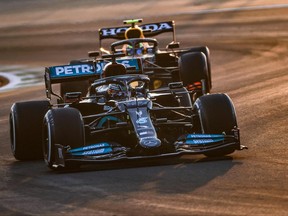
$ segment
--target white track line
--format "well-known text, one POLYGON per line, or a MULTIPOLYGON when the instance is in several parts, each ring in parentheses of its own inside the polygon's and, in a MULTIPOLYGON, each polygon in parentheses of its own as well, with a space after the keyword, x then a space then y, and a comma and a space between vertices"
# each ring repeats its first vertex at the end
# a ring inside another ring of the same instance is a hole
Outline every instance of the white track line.
POLYGON ((0 76, 1 76, 9 80, 9 83, 6 85, 2 87, 1 87, 0 91, 4 91, 6 90, 15 88, 15 86, 19 84, 20 82, 21 84, 21 79, 20 77, 10 73, 0 72, 0 76))
POLYGON ((8 91, 17 88, 28 86, 40 85, 43 84, 43 74, 44 68, 40 67, 30 68, 28 66, 20 65, 15 65, 11 66, 0 66, 0 77, 4 77, 4 78, 9 80, 8 84, 0 88, 0 92, 8 91))

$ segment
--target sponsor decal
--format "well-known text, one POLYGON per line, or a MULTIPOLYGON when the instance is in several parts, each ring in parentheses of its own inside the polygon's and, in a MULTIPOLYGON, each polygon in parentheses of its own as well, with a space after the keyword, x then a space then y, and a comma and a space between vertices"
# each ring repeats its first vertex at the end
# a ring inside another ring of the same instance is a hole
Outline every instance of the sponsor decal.
POLYGON ((103 62, 98 62, 96 65, 96 72, 97 74, 101 74, 103 71, 103 67, 104 69, 105 63, 103 62))
POLYGON ((145 125, 138 125, 140 126, 136 126, 140 129, 144 128, 145 129, 149 128, 149 126, 145 125))
POLYGON ((117 59, 116 62, 119 63, 123 64, 126 68, 133 67, 135 67, 136 70, 139 70, 139 67, 137 59, 117 59))
POLYGON ((148 133, 148 131, 143 131, 145 132, 141 132, 138 134, 142 136, 143 135, 147 135, 148 133))
MULTIPOLYGON (((93 65, 88 64, 70 65, 66 65, 49 67, 50 72, 50 76, 52 79, 59 78, 75 77, 84 75, 92 75, 101 74, 103 71, 104 66, 108 63, 101 62, 97 62, 95 70, 93 65)), ((126 68, 133 67, 134 67, 137 72, 139 69, 139 67, 137 59, 117 59, 116 61, 119 63, 123 64, 126 68)))
POLYGON ((88 146, 83 147, 83 150, 88 150, 98 148, 108 147, 111 146, 107 143, 98 143, 100 144, 96 144, 88 146))
POLYGON ((196 145, 207 144, 219 142, 224 140, 224 138, 217 138, 213 139, 200 139, 190 140, 186 140, 185 144, 196 145))
MULTIPOLYGON (((122 64, 127 68, 135 67, 135 70, 138 71, 140 69, 139 66, 137 59, 116 59, 116 62, 122 64)), ((102 62, 98 62, 96 65, 96 72, 97 74, 101 74, 103 71, 104 67, 107 63, 102 62)))
POLYGON ((103 148, 110 147, 110 144, 105 142, 101 143, 93 144, 91 145, 82 147, 69 150, 70 154, 71 153, 77 152, 90 150, 92 149, 103 148))
POLYGON ((147 123, 147 121, 148 117, 141 117, 135 121, 137 122, 135 123, 139 124, 143 124, 147 123))
POLYGON ((148 139, 150 140, 144 140, 142 144, 146 146, 150 146, 149 147, 158 145, 159 142, 156 140, 152 140, 148 139))
POLYGON ((154 137, 147 137, 140 140, 140 145, 144 146, 145 147, 156 147, 160 145, 161 143, 162 142, 158 139, 154 137))
POLYGON ((105 153, 107 149, 103 148, 101 149, 93 150, 89 151, 85 151, 84 150, 83 155, 93 155, 104 154, 105 153))
POLYGON ((161 22, 163 23, 148 24, 139 26, 145 31, 153 31, 151 32, 160 31, 171 30, 173 29, 173 25, 172 27, 171 23, 165 22, 161 22))
POLYGON ((87 151, 79 152, 75 152, 71 154, 74 156, 88 156, 99 155, 108 154, 112 152, 112 148, 108 147, 110 148, 104 148, 96 149, 87 151))
POLYGON ((114 35, 116 36, 118 34, 123 33, 130 27, 122 27, 118 28, 102 28, 101 30, 102 36, 114 36, 114 35))
MULTIPOLYGON (((152 33, 157 32, 161 32, 172 31, 173 29, 173 22, 171 21, 167 22, 166 22, 147 24, 141 25, 139 26, 143 31, 152 32, 152 33)), ((125 33, 125 31, 130 27, 126 26, 128 27, 120 27, 108 28, 104 28, 100 29, 101 38, 103 38, 116 37, 117 35, 125 33)))
POLYGON ((95 74, 93 66, 88 64, 82 64, 80 65, 70 65, 58 66, 50 67, 50 77, 53 78, 71 77, 75 76, 84 75, 91 75, 95 74))
POLYGON ((141 118, 143 113, 142 113, 141 109, 140 111, 136 111, 136 115, 141 118))
POLYGON ((186 138, 187 139, 202 139, 217 138, 224 138, 224 135, 220 134, 188 134, 186 138))
POLYGON ((153 130, 145 130, 147 131, 143 131, 139 132, 139 135, 142 136, 146 135, 146 137, 149 136, 150 137, 156 134, 155 133, 153 130))

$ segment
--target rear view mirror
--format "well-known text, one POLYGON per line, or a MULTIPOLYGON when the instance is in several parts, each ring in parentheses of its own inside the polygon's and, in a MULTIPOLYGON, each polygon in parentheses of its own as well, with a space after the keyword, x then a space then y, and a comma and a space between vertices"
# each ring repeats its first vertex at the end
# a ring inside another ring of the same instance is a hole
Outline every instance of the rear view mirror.
POLYGON ((173 42, 169 43, 166 47, 166 49, 175 49, 180 47, 180 43, 178 42, 173 42))
POLYGON ((99 56, 100 55, 99 51, 90 51, 89 50, 88 55, 90 58, 95 58, 99 56))

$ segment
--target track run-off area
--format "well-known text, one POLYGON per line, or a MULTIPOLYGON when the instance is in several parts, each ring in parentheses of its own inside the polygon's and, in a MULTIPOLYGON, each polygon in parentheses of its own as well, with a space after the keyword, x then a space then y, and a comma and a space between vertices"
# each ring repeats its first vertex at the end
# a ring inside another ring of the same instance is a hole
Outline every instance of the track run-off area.
MULTIPOLYGON (((0 82, 0 92, 10 90, 16 88, 35 85, 43 84, 43 73, 44 67, 31 67, 24 65, 11 65, 13 66, 7 65, 0 65, 0 80, 3 82, 0 82)), ((271 5, 262 5, 246 6, 227 8, 209 9, 205 9, 193 11, 175 13, 171 13, 171 16, 188 15, 201 15, 228 12, 236 12, 247 11, 271 9, 279 9, 288 8, 288 4, 273 4, 271 5)))

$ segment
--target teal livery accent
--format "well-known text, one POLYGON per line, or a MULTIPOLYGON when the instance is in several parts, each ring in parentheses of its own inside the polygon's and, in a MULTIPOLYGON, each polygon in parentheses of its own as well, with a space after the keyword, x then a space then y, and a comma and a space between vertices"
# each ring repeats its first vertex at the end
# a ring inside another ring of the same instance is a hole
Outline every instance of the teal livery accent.
POLYGON ((136 59, 116 59, 116 62, 122 64, 127 68, 128 66, 128 68, 131 67, 135 67, 136 72, 137 71, 141 69, 139 67, 138 60, 136 59))
POLYGON ((77 148, 68 150, 69 153, 81 152, 86 151, 93 150, 101 148, 105 148, 110 147, 112 146, 110 144, 106 142, 102 142, 102 143, 93 144, 91 145, 77 148))
MULTIPOLYGON (((50 75, 51 79, 71 78, 75 77, 90 76, 102 74, 104 66, 108 63, 101 62, 97 62, 96 67, 96 71, 92 64, 87 64, 67 65, 61 65, 57 66, 49 67, 50 75)), ((116 59, 117 63, 123 64, 126 68, 132 67, 137 71, 141 70, 140 69, 137 59, 116 59)))
POLYGON ((86 151, 76 152, 72 153, 73 156, 94 156, 108 154, 112 152, 113 151, 111 147, 107 147, 109 148, 100 148, 86 151))
POLYGON ((221 134, 188 134, 186 137, 186 139, 210 139, 219 138, 223 138, 224 140, 225 135, 221 134))
POLYGON ((225 135, 221 134, 189 134, 185 136, 185 144, 192 145, 202 145, 220 142, 225 140, 225 135))
MULTIPOLYGON (((104 66, 108 63, 101 62, 97 62, 96 67, 96 68, 91 64, 86 64, 68 65, 64 65, 49 67, 50 74, 50 78, 53 80, 54 79, 69 78, 77 77, 98 75, 102 74, 104 66)), ((136 71, 140 71, 140 68, 137 59, 116 59, 117 63, 123 64, 126 68, 133 67, 136 71)))
POLYGON ((113 116, 106 116, 102 118, 97 125, 97 128, 99 128, 103 127, 103 124, 107 122, 109 120, 113 121, 120 122, 120 119, 113 116))
POLYGON ((49 67, 51 80, 52 79, 55 79, 71 77, 87 76, 96 75, 93 65, 85 64, 80 64, 78 65, 65 65, 59 66, 49 67))
POLYGON ((224 138, 215 138, 213 139, 189 139, 185 141, 185 144, 192 145, 200 145, 204 144, 202 145, 208 144, 215 143, 219 142, 224 141, 224 138))
MULTIPOLYGON (((139 66, 138 60, 136 59, 116 59, 116 62, 120 64, 122 64, 127 68, 131 67, 136 68, 133 70, 137 71, 140 71, 141 70, 139 66)), ((98 62, 96 66, 97 68, 97 74, 102 74, 104 66, 108 63, 100 62, 98 62)))

